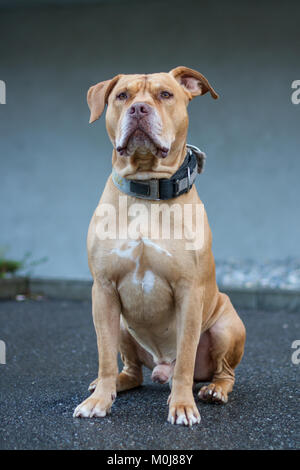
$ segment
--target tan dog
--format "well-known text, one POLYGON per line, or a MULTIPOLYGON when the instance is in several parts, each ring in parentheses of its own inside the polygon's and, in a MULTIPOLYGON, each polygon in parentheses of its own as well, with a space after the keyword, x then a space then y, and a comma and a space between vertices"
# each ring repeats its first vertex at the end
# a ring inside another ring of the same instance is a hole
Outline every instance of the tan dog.
MULTIPOLYGON (((198 398, 211 402, 226 403, 234 383, 234 370, 242 358, 245 339, 244 326, 227 296, 219 291, 216 283, 214 262, 211 246, 212 238, 205 211, 200 221, 192 218, 192 231, 198 233, 201 240, 195 249, 187 249, 186 237, 152 237, 149 231, 149 211, 161 204, 159 200, 147 200, 125 194, 117 188, 110 176, 90 224, 87 243, 90 269, 94 280, 92 291, 93 318, 96 331, 99 355, 99 376, 90 386, 91 396, 78 406, 74 413, 74 417, 101 417, 109 413, 118 391, 125 391, 143 384, 142 365, 152 369, 152 380, 162 383, 171 382, 168 421, 173 424, 193 425, 201 420, 193 395, 193 383, 211 381, 210 385, 201 387, 198 398), (132 237, 127 235, 125 224, 136 212, 136 203, 144 209, 132 237), (101 240, 99 227, 103 227, 104 218, 107 225, 116 223, 118 235, 101 240), (118 374, 117 355, 119 349, 124 365, 123 371, 118 374), (108 207, 115 208, 115 217, 104 215, 108 207), (126 209, 120 209, 120 201, 126 204, 126 209)), ((185 161, 188 123, 187 104, 193 97, 209 92, 215 98, 219 97, 202 74, 185 67, 178 67, 167 73, 144 75, 120 75, 91 87, 88 93, 88 102, 91 112, 90 122, 98 120, 107 104, 106 124, 108 133, 114 148, 112 156, 113 167, 120 179, 143 181, 171 177, 185 161)), ((163 201, 164 210, 170 209, 171 232, 176 229, 191 231, 186 222, 176 216, 184 213, 185 207, 203 207, 194 185, 190 190, 175 198, 163 201)), ((152 229, 160 229, 160 219, 152 229)))

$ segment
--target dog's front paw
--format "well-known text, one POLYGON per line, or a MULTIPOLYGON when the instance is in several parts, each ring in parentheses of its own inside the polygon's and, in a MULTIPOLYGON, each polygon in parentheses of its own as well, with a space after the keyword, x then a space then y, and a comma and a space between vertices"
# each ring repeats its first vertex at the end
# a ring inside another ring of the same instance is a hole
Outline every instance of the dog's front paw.
POLYGON ((97 396, 94 391, 94 393, 79 405, 76 408, 73 414, 73 417, 91 418, 94 417, 103 417, 110 413, 111 407, 115 399, 115 395, 111 394, 111 397, 97 396))
POLYGON ((191 426, 195 424, 199 424, 201 419, 200 414, 195 403, 194 399, 186 401, 186 400, 177 401, 170 399, 169 407, 168 422, 179 425, 191 426))

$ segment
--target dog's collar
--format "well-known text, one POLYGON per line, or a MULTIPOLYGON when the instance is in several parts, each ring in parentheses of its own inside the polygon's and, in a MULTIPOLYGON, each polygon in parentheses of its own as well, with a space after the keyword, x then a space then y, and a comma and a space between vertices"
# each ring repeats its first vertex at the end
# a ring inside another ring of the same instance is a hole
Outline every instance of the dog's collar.
POLYGON ((172 177, 168 179, 167 178, 143 180, 130 180, 120 176, 113 168, 112 173, 112 180, 116 187, 121 191, 131 196, 144 199, 153 200, 165 200, 175 198, 185 193, 189 192, 195 181, 197 174, 202 172, 206 155, 197 148, 197 147, 187 144, 187 154, 184 161, 180 167, 172 177))

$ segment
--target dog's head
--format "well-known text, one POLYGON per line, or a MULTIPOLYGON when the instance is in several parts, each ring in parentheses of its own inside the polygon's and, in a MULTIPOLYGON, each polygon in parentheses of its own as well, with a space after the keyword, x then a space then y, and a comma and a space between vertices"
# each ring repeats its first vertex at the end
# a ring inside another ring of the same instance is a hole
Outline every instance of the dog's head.
POLYGON ((182 66, 174 69, 167 73, 158 73, 146 75, 118 75, 111 79, 97 84, 91 87, 88 92, 87 99, 91 113, 90 123, 100 118, 107 103, 106 123, 107 131, 115 150, 115 162, 119 162, 124 171, 126 166, 135 171, 142 170, 146 171, 145 177, 149 177, 149 172, 159 169, 169 169, 171 174, 174 170, 175 161, 179 160, 184 150, 188 125, 187 105, 192 98, 210 92, 212 97, 216 99, 218 96, 205 77, 197 71, 182 66), (161 159, 166 159, 163 165, 161 159))

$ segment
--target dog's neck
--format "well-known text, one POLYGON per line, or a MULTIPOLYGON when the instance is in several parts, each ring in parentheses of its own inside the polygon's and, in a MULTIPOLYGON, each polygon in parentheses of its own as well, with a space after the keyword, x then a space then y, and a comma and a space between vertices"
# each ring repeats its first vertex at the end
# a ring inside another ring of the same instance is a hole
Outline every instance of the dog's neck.
POLYGON ((203 166, 204 154, 196 147, 188 145, 186 150, 186 154, 183 163, 171 177, 167 178, 160 178, 154 177, 146 179, 129 178, 123 177, 113 168, 112 175, 112 180, 114 184, 121 192, 134 197, 151 200, 166 200, 176 198, 190 191, 196 179, 197 173, 201 173, 203 166), (203 159, 201 162, 201 155, 203 159))

